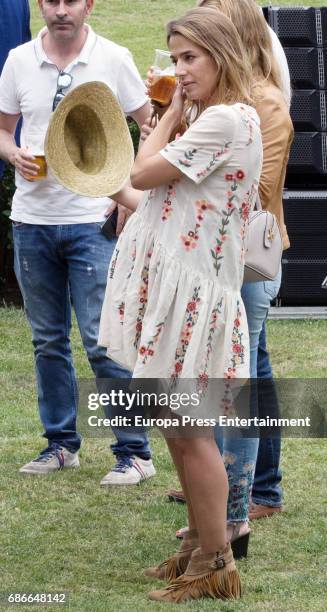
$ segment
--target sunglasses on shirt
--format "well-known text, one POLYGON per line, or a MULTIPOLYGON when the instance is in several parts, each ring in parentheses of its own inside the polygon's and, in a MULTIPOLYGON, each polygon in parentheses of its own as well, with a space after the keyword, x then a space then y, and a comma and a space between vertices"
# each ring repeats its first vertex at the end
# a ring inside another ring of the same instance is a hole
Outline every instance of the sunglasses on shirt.
POLYGON ((58 105, 65 96, 64 90, 65 90, 69 88, 71 84, 73 79, 72 75, 61 70, 58 75, 57 84, 57 88, 53 101, 52 111, 53 110, 54 112, 58 105))

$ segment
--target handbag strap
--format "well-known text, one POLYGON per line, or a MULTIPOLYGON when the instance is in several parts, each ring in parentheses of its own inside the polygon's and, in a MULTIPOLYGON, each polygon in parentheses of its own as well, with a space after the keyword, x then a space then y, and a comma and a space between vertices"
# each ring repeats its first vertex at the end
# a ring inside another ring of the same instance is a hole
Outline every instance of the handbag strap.
POLYGON ((262 206, 260 196, 258 191, 256 201, 255 203, 254 210, 262 210, 262 206))

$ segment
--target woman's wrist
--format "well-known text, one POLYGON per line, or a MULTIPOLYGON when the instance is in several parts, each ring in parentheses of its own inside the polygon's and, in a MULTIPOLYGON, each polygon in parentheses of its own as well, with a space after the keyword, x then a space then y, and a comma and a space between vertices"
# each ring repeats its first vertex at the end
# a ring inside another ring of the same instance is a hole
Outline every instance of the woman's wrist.
POLYGON ((167 124, 168 130, 170 127, 171 132, 169 133, 171 133, 179 127, 181 123, 182 119, 180 112, 178 112, 170 107, 169 107, 164 116, 162 117, 161 122, 165 122, 166 126, 167 124))

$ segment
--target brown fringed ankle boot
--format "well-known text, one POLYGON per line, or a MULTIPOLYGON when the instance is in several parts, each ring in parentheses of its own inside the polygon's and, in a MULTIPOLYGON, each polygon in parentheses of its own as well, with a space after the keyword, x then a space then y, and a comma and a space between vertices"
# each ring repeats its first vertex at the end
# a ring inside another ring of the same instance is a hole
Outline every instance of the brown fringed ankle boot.
POLYGON ((204 597, 223 599, 237 599, 241 597, 241 587, 239 574, 236 568, 230 544, 221 552, 217 553, 202 554, 200 547, 194 551, 185 573, 175 580, 164 589, 153 591, 149 594, 151 600, 173 603, 179 603, 204 597))
POLYGON ((146 576, 161 580, 165 580, 169 582, 181 576, 185 571, 191 558, 192 552, 199 546, 198 534, 196 530, 188 531, 183 539, 179 550, 174 555, 157 566, 148 568, 143 572, 146 576))

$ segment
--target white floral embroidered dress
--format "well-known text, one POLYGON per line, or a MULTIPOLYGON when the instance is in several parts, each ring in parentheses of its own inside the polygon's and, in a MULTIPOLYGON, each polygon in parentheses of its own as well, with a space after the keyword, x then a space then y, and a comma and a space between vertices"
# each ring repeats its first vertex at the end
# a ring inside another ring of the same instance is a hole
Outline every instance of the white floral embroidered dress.
POLYGON ((119 239, 109 267, 107 288, 101 316, 99 344, 108 347, 108 356, 133 372, 135 378, 193 378, 204 382, 209 378, 236 377, 247 378, 249 374, 249 345, 246 315, 240 292, 243 278, 245 245, 249 211, 255 204, 262 163, 262 148, 259 118, 253 108, 243 104, 236 104, 231 106, 219 105, 207 108, 181 138, 167 145, 161 155, 184 173, 179 180, 145 193, 136 212, 132 215, 119 239))

